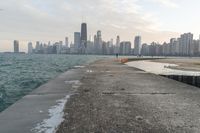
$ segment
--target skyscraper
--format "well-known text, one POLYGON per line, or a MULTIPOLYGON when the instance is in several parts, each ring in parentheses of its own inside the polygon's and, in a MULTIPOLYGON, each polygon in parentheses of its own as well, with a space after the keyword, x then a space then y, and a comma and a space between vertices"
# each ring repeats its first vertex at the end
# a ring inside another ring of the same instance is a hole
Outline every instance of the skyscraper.
POLYGON ((65 37, 65 45, 68 49, 69 46, 68 37, 65 37))
POLYGON ((181 35, 180 42, 180 49, 181 55, 186 56, 188 56, 193 55, 193 34, 189 33, 185 33, 181 35))
POLYGON ((120 54, 123 55, 130 55, 131 53, 131 42, 127 41, 124 41, 120 43, 120 54))
POLYGON ((100 30, 98 31, 97 32, 96 44, 97 46, 96 45, 97 48, 97 52, 98 54, 102 54, 102 42, 101 31, 100 30))
POLYGON ((84 45, 85 49, 87 45, 87 24, 86 23, 82 23, 81 26, 81 44, 84 45))
POLYGON ((116 41, 116 46, 119 47, 120 45, 120 38, 118 34, 116 41))
POLYGON ((81 47, 81 37, 80 32, 74 32, 74 48, 77 53, 81 47))
POLYGON ((29 42, 28 45, 28 54, 32 54, 33 51, 32 42, 29 42))
POLYGON ((141 55, 141 47, 142 49, 141 44, 141 36, 136 36, 134 42, 134 55, 138 56, 141 55))
POLYGON ((14 53, 19 53, 19 41, 18 40, 14 40, 14 53))
POLYGON ((119 53, 120 42, 120 38, 121 37, 117 36, 116 40, 115 53, 119 53))

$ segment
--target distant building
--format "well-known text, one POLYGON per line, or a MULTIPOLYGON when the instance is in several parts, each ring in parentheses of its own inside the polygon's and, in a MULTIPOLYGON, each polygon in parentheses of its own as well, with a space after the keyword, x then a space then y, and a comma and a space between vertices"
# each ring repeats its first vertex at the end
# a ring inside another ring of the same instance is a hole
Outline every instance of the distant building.
POLYGON ((62 43, 64 42, 60 41, 58 43, 57 41, 54 45, 56 48, 56 54, 61 54, 62 48, 62 43))
POLYGON ((97 54, 98 54, 98 50, 97 39, 97 35, 94 35, 94 39, 93 37, 94 41, 93 39, 94 45, 94 53, 97 54))
POLYGON ((82 48, 86 48, 87 46, 87 24, 86 23, 82 23, 81 26, 81 46, 82 48))
POLYGON ((137 55, 141 55, 141 47, 142 49, 141 42, 141 36, 136 36, 134 42, 134 55, 139 56, 137 55))
POLYGON ((193 55, 193 34, 189 33, 185 33, 181 35, 180 40, 180 54, 183 56, 189 56, 193 55))
POLYGON ((40 49, 40 42, 38 40, 36 43, 35 49, 35 53, 39 53, 40 49))
POLYGON ((94 49, 94 45, 93 41, 88 41, 87 44, 86 53, 89 54, 95 54, 94 49))
POLYGON ((69 41, 67 36, 66 38, 65 36, 65 45, 68 49, 69 45, 69 42, 67 41, 69 41))
POLYGON ((98 49, 98 53, 101 54, 102 52, 102 35, 100 30, 98 31, 97 32, 97 41, 98 49))
POLYGON ((180 54, 180 46, 179 48, 180 44, 180 38, 176 38, 178 39, 173 43, 175 43, 174 46, 175 44, 174 48, 175 56, 179 56, 180 54))
POLYGON ((14 40, 14 53, 19 53, 19 41, 18 40, 14 40))
POLYGON ((94 45, 96 54, 102 54, 103 52, 103 44, 102 39, 101 32, 102 31, 98 30, 96 35, 94 37, 94 45))
POLYGON ((145 56, 149 56, 149 44, 148 46, 145 42, 142 46, 141 55, 145 56))
POLYGON ((80 32, 74 32, 74 50, 77 54, 79 50, 80 48, 81 50, 81 36, 80 32))
POLYGON ((170 55, 175 56, 176 55, 175 50, 176 52, 176 41, 177 43, 176 38, 171 38, 170 41, 170 55))
POLYGON ((121 42, 120 45, 120 54, 123 55, 130 55, 131 53, 131 42, 125 41, 123 42, 121 42))
POLYGON ((120 38, 121 37, 117 36, 116 40, 115 51, 114 49, 115 54, 118 53, 119 53, 120 42, 120 38))
POLYGON ((199 52, 200 46, 200 41, 198 40, 193 40, 193 48, 194 46, 193 55, 195 56, 199 56, 200 54, 200 50, 199 52))
POLYGON ((170 54, 170 44, 169 44, 165 42, 164 42, 162 46, 163 46, 163 55, 165 56, 169 56, 170 54))
POLYGON ((28 45, 28 54, 32 54, 33 53, 33 49, 32 42, 29 42, 28 45))

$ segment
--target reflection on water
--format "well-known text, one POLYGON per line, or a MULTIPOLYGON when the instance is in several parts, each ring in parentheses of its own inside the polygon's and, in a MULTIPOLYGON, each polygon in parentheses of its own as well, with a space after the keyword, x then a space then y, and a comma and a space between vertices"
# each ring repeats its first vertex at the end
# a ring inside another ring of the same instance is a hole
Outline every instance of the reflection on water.
POLYGON ((156 74, 161 75, 177 75, 194 76, 200 76, 200 72, 192 71, 180 70, 168 68, 171 66, 178 66, 174 64, 162 63, 147 61, 134 61, 132 62, 125 63, 129 66, 137 68, 143 70, 147 72, 156 74))

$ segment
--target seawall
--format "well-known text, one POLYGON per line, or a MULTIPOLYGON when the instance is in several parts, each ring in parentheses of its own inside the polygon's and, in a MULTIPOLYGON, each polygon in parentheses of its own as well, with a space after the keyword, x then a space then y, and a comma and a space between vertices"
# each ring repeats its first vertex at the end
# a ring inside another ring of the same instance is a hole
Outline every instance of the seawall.
POLYGON ((77 88, 72 86, 75 84, 82 78, 83 74, 82 70, 78 68, 79 69, 73 69, 66 72, 60 75, 54 79, 36 89, 32 92, 21 99, 2 112, 0 114, 0 133, 29 133, 34 132, 38 133, 48 129, 52 130, 52 127, 50 128, 46 128, 49 126, 53 126, 56 125, 55 121, 60 121, 58 117, 60 117, 60 112, 57 112, 61 106, 62 102, 67 101, 70 96, 70 95, 74 93, 76 89, 77 88), (46 126, 47 127, 42 127, 42 126, 46 126), (51 113, 56 113, 54 114, 51 113), (56 115, 54 116, 51 115, 56 115))
MULTIPOLYGON (((74 70, 71 70, 59 76, 55 79, 43 85, 4 111, 0 115, 0 132, 5 133, 18 133, 41 132, 43 130, 36 130, 43 127, 41 122, 45 122, 49 120, 49 109, 56 106, 58 100, 62 103, 63 98, 66 103, 64 108, 64 112, 60 113, 65 116, 62 123, 58 128, 57 133, 70 132, 133 132, 142 133, 146 132, 159 133, 165 133, 176 132, 180 133, 185 132, 192 133, 200 131, 200 103, 200 89, 177 81, 153 74, 148 73, 135 68, 132 68, 115 61, 106 59, 104 60, 100 60, 85 67, 74 70), (38 122, 42 125, 37 126, 38 122)), ((43 131, 49 130, 46 126, 43 131)))

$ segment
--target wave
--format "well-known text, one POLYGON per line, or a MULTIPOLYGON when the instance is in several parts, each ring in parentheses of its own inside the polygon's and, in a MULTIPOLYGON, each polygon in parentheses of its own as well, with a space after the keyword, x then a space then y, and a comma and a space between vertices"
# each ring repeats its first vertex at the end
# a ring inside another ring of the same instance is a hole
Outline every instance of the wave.
POLYGON ((46 82, 55 77, 59 74, 70 69, 75 67, 73 66, 79 66, 96 60, 102 57, 93 56, 89 56, 67 55, 24 55, 2 54, 0 54, 0 74, 1 72, 0 81, 0 112, 2 111, 18 100, 46 82))

